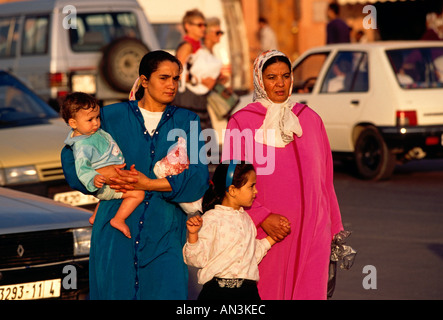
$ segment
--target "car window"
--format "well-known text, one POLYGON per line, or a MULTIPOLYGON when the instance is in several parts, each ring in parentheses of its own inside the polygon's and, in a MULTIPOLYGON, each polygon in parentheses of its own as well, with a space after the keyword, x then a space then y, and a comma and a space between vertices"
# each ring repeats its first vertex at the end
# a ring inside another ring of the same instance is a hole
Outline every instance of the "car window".
POLYGON ((443 87, 443 48, 441 47, 421 48, 410 49, 390 50, 386 51, 387 56, 391 65, 392 69, 396 76, 398 82, 401 87, 406 89, 429 88, 439 88, 443 87))
POLYGON ((307 93, 311 92, 314 86, 320 72, 326 59, 330 52, 323 52, 321 53, 315 53, 310 55, 306 57, 299 63, 295 66, 293 72, 294 84, 293 93, 307 93))
POLYGON ((45 15, 46 16, 29 16, 25 18, 23 34, 22 41, 22 54, 27 55, 36 55, 43 54, 47 53, 48 47, 49 16, 45 15))
POLYGON ((321 93, 353 92, 365 92, 369 90, 368 81, 368 58, 367 53, 363 52, 341 51, 343 52, 338 52, 330 66, 322 84, 321 93))
POLYGON ((157 23, 152 25, 157 37, 161 48, 170 51, 175 51, 182 40, 183 36, 182 28, 180 23, 157 23))
POLYGON ((20 83, 9 75, 5 73, 0 73, 0 128, 20 125, 33 124, 42 120, 51 118, 58 117, 58 114, 39 98, 28 90, 24 89, 20 83))
POLYGON ((3 58, 15 56, 17 45, 18 38, 19 18, 17 17, 7 17, 5 18, 0 18, 0 58, 3 58))
POLYGON ((77 13, 77 29, 71 28, 70 31, 70 41, 72 50, 76 52, 98 51, 104 46, 116 39, 124 37, 132 37, 140 39, 140 34, 138 29, 136 16, 132 13, 128 12, 116 12, 112 13, 99 13, 87 14, 77 13))

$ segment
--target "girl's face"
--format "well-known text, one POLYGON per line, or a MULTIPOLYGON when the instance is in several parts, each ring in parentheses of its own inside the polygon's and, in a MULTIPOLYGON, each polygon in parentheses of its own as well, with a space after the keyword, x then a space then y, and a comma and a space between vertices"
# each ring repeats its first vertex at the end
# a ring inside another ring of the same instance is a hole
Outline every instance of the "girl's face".
POLYGON ((142 85, 145 89, 145 96, 150 104, 154 107, 164 107, 168 104, 172 102, 178 89, 179 79, 180 79, 179 66, 174 62, 166 60, 160 63, 157 70, 151 74, 149 81, 145 76, 142 76, 142 85))
POLYGON ((290 88, 291 82, 291 75, 290 70, 287 64, 279 61, 268 66, 263 72, 262 79, 263 77, 263 84, 268 97, 272 102, 277 103, 282 103, 286 101, 289 95, 290 88))
POLYGON ((235 194, 235 200, 238 205, 239 206, 246 207, 250 207, 256 197, 257 192, 258 192, 256 188, 256 174, 254 170, 250 171, 246 174, 247 180, 246 184, 239 188, 234 188, 235 194))
POLYGON ((74 131, 73 136, 86 135, 91 135, 97 131, 100 127, 100 109, 97 105, 95 108, 85 109, 81 109, 75 114, 74 118, 69 119, 69 124, 74 131))

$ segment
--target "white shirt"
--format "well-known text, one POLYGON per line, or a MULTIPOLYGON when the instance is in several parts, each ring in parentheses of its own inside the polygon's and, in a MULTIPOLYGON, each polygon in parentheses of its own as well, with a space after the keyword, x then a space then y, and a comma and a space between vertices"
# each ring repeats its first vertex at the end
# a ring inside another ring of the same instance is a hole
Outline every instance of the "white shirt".
POLYGON ((261 49, 262 51, 273 50, 278 50, 278 43, 276 35, 272 29, 269 25, 265 25, 260 31, 260 41, 261 49))
POLYGON ((259 277, 258 265, 267 252, 272 247, 266 238, 260 240, 256 239, 256 228, 252 220, 249 216, 243 209, 235 210, 230 207, 220 205, 216 205, 214 209, 208 211, 202 216, 203 220, 203 224, 198 233, 198 241, 192 244, 187 242, 183 249, 184 260, 186 264, 202 269, 198 270, 198 283, 203 284, 215 277, 224 278, 233 278, 248 279, 258 281, 259 277))
POLYGON ((144 119, 144 123, 146 128, 148 132, 151 136, 153 135, 161 119, 163 112, 152 112, 147 110, 143 108, 139 108, 144 119))

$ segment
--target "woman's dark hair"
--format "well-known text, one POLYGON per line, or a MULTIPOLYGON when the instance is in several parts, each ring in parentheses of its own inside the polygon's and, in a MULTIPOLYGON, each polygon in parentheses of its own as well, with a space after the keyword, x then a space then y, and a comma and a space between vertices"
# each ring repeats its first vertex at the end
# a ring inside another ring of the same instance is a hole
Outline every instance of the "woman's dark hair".
MULTIPOLYGON (((142 59, 139 66, 139 76, 143 75, 149 80, 151 76, 158 68, 160 64, 165 61, 169 61, 175 63, 179 66, 179 73, 183 72, 182 71, 182 66, 180 61, 176 57, 165 51, 161 50, 152 51, 147 53, 142 59)), ((143 96, 144 92, 144 89, 141 85, 135 96, 136 100, 140 100, 143 96)))
POLYGON ((265 71, 268 66, 277 62, 282 62, 288 65, 289 70, 291 70, 291 64, 289 59, 285 56, 273 56, 265 62, 262 69, 262 73, 265 71))
MULTIPOLYGON (((226 176, 228 171, 229 163, 220 163, 217 167, 215 171, 211 182, 208 189, 203 197, 203 201, 202 205, 203 213, 214 208, 216 204, 221 204, 225 196, 226 191, 229 186, 226 186, 226 176)), ((247 173, 254 170, 253 165, 244 161, 239 161, 236 165, 232 181, 232 185, 237 188, 240 188, 247 183, 247 173)))

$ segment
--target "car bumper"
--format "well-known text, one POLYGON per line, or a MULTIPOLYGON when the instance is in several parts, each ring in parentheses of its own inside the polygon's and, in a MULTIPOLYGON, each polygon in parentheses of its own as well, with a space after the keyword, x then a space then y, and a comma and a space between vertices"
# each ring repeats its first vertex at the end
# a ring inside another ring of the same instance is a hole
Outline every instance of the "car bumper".
POLYGON ((423 157, 432 158, 443 158, 443 125, 433 125, 431 126, 394 127, 378 127, 388 147, 395 152, 401 154, 407 154, 412 150, 416 150, 420 149, 424 152, 423 157))
MULTIPOLYGON (((4 268, 0 270, 0 287, 13 285, 18 287, 22 284, 37 282, 53 279, 59 279, 61 284, 60 291, 60 296, 54 299, 68 300, 87 299, 89 295, 89 257, 74 260, 59 262, 42 265, 36 265, 24 267, 4 268), (67 265, 70 268, 63 270, 67 265)), ((6 290, 0 290, 0 298, 6 299, 6 294, 9 294, 7 300, 17 300, 18 296, 16 292, 15 296, 12 291, 8 293, 6 290)))

